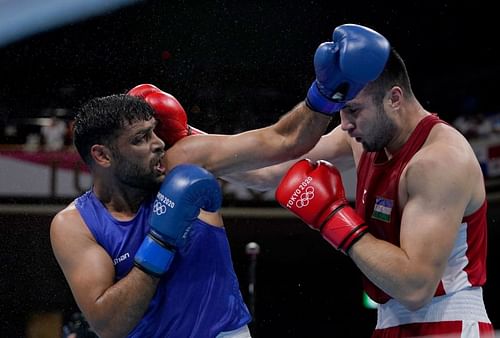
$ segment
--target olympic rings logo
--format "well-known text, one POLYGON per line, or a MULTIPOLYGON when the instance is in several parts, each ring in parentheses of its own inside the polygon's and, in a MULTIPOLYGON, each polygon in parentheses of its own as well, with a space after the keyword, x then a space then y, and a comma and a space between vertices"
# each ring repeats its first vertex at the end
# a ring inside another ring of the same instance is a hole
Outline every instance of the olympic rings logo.
POLYGON ((162 215, 166 213, 167 212, 167 208, 172 208, 172 210, 175 206, 175 202, 170 199, 159 191, 157 194, 156 199, 153 206, 153 212, 157 215, 162 215))
POLYGON ((160 215, 165 214, 167 210, 167 206, 163 204, 159 201, 155 201, 153 208, 153 212, 158 215, 160 215))
POLYGON ((309 203, 314 197, 314 187, 310 186, 308 186, 305 190, 299 197, 295 204, 298 207, 296 208, 301 208, 306 207, 309 203))
POLYGON ((286 207, 291 209, 295 207, 300 208, 306 207, 309 203, 314 197, 314 193, 315 191, 314 187, 310 185, 313 179, 310 175, 303 180, 291 194, 287 203, 286 207))

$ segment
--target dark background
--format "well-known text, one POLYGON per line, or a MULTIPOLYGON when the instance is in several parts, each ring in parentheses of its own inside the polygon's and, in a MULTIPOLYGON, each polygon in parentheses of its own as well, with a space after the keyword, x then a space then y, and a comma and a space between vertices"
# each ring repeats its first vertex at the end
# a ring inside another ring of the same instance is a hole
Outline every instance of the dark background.
MULTIPOLYGON (((25 118, 48 116, 59 110, 69 120, 77 106, 92 97, 124 92, 139 83, 152 83, 176 96, 187 110, 191 124, 208 132, 234 132, 267 125, 275 120, 303 98, 314 76, 312 61, 315 49, 321 42, 329 40, 335 26, 345 23, 359 23, 373 28, 386 36, 406 60, 416 94, 424 106, 451 122, 460 114, 490 114, 499 112, 496 89, 500 73, 497 16, 492 4, 480 1, 459 2, 447 1, 193 1, 150 0, 96 17, 32 36, 0 48, 0 127, 25 118)), ((246 298, 248 258, 244 253, 245 243, 254 240, 261 244, 257 275, 256 320, 252 327, 255 337, 368 337, 375 323, 375 312, 362 308, 358 272, 350 260, 334 250, 296 219, 256 219, 243 217, 226 217, 236 270, 246 298)), ((70 292, 50 250, 48 227, 52 215, 0 215, 2 243, 0 247, 0 335, 7 337, 23 336, 26 319, 34 312, 60 310, 67 316, 76 311, 70 292)), ((495 325, 500 326, 500 309, 494 300, 499 297, 496 287, 500 282, 497 266, 500 254, 494 244, 499 237, 496 221, 499 215, 497 202, 490 205, 490 236, 489 279, 485 291, 486 306, 495 325)))
POLYGON ((316 47, 322 42, 330 40, 334 27, 346 23, 359 23, 373 28, 386 36, 406 60, 417 96, 427 109, 438 113, 450 122, 459 114, 491 113, 499 111, 495 85, 500 74, 497 19, 493 5, 480 1, 457 2, 451 1, 314 1, 202 1, 198 0, 174 1, 151 0, 141 2, 112 12, 35 35, 0 48, 1 79, 0 84, 0 121, 5 124, 21 117, 50 115, 55 108, 66 108, 69 118, 77 106, 91 97, 124 92, 139 83, 152 83, 176 96, 187 110, 192 124, 210 132, 233 132, 265 125, 275 120, 303 98, 314 76, 312 60, 316 47))

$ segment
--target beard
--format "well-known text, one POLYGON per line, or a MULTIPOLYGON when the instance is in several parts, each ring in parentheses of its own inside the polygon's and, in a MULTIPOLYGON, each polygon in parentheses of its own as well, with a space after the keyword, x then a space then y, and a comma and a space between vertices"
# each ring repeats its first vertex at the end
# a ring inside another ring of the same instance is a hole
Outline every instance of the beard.
POLYGON ((368 152, 376 152, 384 150, 384 149, 395 136, 397 127, 393 121, 389 118, 382 107, 378 107, 376 114, 375 119, 371 127, 370 132, 362 141, 363 148, 368 152))
POLYGON ((118 180, 122 183, 128 186, 149 191, 157 190, 161 182, 160 177, 155 174, 154 167, 158 160, 152 161, 147 168, 141 163, 135 162, 127 158, 115 153, 118 169, 116 175, 118 180))

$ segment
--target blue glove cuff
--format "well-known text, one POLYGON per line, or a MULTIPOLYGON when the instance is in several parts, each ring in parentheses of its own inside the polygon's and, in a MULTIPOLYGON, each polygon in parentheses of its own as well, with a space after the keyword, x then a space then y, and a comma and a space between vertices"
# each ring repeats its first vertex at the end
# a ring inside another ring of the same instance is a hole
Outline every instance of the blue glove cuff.
POLYGON ((335 102, 323 95, 320 91, 315 80, 310 87, 308 91, 307 96, 305 101, 307 106, 311 109, 317 112, 322 113, 329 116, 332 116, 339 111, 345 106, 345 102, 335 102))
POLYGON ((150 234, 147 234, 135 256, 134 262, 136 266, 145 272, 155 277, 159 277, 169 269, 174 256, 174 252, 172 247, 167 247, 166 244, 162 243, 150 234))

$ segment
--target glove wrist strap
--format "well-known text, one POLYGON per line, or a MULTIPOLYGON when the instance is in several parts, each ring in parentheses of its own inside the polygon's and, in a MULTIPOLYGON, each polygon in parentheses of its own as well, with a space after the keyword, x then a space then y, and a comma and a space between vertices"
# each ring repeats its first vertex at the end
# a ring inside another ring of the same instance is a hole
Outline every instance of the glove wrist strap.
POLYGON ((328 98, 320 92, 316 81, 314 81, 310 87, 308 91, 307 96, 305 100, 306 105, 312 110, 329 116, 333 116, 337 112, 344 107, 345 103, 343 102, 335 102, 328 98))
POLYGON ((363 219, 356 213, 354 209, 349 206, 344 205, 340 205, 329 216, 320 230, 323 237, 333 246, 345 254, 354 243, 368 231, 368 228, 363 219))
POLYGON ((136 254, 134 260, 134 264, 139 268, 148 274, 155 277, 159 277, 168 270, 172 262, 174 256, 175 250, 174 248, 161 241, 151 234, 148 234, 143 241, 136 254))

